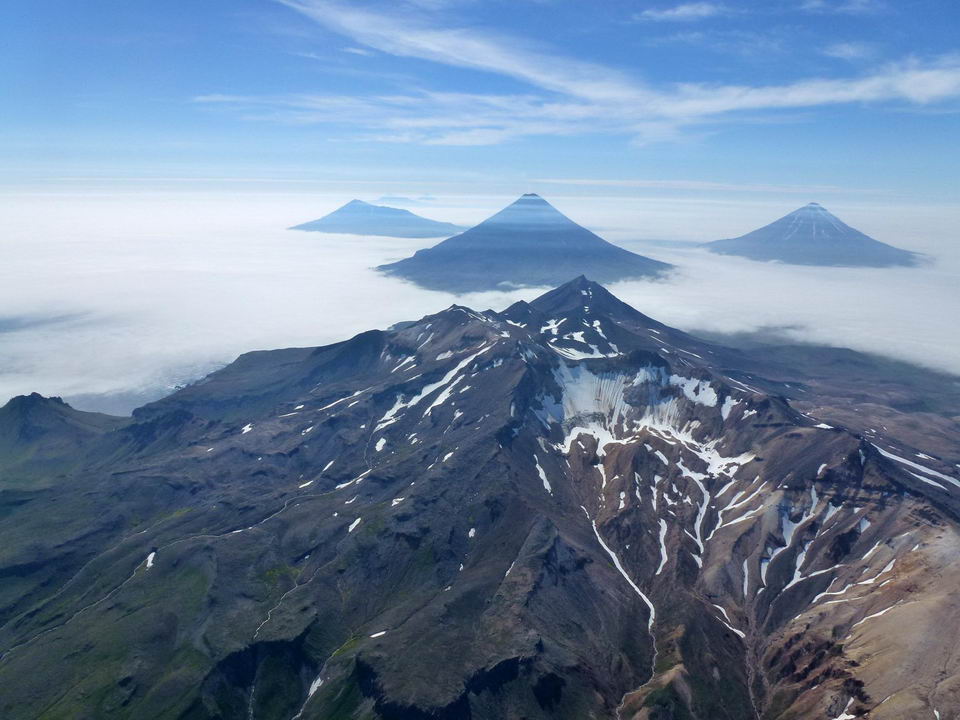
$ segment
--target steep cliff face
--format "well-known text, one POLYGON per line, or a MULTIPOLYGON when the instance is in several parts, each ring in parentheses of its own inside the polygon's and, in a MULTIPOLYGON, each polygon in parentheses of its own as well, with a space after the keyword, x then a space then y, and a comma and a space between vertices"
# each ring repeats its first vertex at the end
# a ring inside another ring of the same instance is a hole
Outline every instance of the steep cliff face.
POLYGON ((853 718, 949 717, 960 710, 952 629, 957 623, 957 469, 879 433, 868 437, 802 414, 780 394, 783 383, 758 374, 759 360, 664 327, 582 277, 534 301, 495 314, 454 307, 392 331, 367 333, 332 347, 250 354, 198 384, 138 412, 134 422, 109 434, 113 454, 64 483, 7 506, 0 525, 5 583, 0 610, 4 717, 337 718, 853 718))

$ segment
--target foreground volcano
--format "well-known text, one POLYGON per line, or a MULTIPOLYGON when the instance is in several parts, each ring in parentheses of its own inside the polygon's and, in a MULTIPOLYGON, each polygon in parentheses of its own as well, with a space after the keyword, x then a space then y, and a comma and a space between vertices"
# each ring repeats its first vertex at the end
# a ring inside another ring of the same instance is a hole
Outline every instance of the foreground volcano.
MULTIPOLYGON (((895 718, 952 717, 960 711, 960 665, 951 631, 960 621, 957 567, 960 445, 944 442, 941 460, 868 427, 848 429, 798 411, 782 395, 797 390, 816 406, 823 386, 784 381, 781 368, 664 326, 619 301, 597 284, 580 278, 529 303, 520 302, 500 313, 456 306, 388 331, 371 331, 332 346, 250 353, 204 380, 137 411, 133 420, 87 423, 71 467, 33 485, 28 459, 2 481, 0 634, 0 713, 5 718, 466 718, 895 718)), ((855 412, 872 428, 874 402, 855 412)))
POLYGON ((736 238, 720 240, 705 244, 706 248, 715 253, 740 256, 759 261, 777 261, 791 264, 833 266, 868 267, 912 266, 918 263, 919 255, 880 242, 849 226, 817 203, 810 203, 768 225, 736 238))
POLYGON ((610 243, 572 221, 537 194, 526 194, 507 207, 476 226, 431 248, 417 251, 413 256, 378 268, 382 272, 408 280, 426 288, 457 293, 525 286, 555 286, 584 273, 601 282, 657 277, 673 266, 625 250, 610 243))

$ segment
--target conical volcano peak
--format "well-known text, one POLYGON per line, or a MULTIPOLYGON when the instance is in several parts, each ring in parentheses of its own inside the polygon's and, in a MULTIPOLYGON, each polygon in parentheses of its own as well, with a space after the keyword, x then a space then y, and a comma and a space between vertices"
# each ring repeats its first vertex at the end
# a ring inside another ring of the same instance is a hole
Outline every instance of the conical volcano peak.
POLYGON ((417 251, 413 256, 377 269, 410 280, 424 287, 455 292, 466 292, 528 286, 556 286, 583 272, 605 282, 656 276, 670 269, 669 265, 628 251, 610 243, 570 219, 537 194, 527 193, 476 226, 431 248, 417 251))
POLYGON ((515 226, 519 229, 561 225, 580 227, 543 198, 535 193, 529 193, 523 195, 499 212, 484 221, 481 225, 506 225, 515 226))
POLYGON ((788 217, 799 214, 804 214, 814 216, 823 216, 836 217, 828 211, 825 207, 820 204, 815 202, 812 202, 788 214, 788 217))
POLYGON ((736 255, 762 261, 775 261, 803 265, 880 267, 916 265, 917 259, 915 254, 880 242, 849 226, 817 202, 811 202, 765 226, 741 236, 708 243, 706 247, 715 253, 736 255))
POLYGON ((562 297, 574 299, 578 303, 587 303, 595 296, 600 300, 608 298, 617 299, 601 285, 588 279, 585 275, 582 274, 548 292, 532 302, 534 304, 547 297, 562 297))
POLYGON ((580 275, 558 287, 553 291, 558 293, 578 295, 582 297, 592 297, 595 293, 600 298, 608 297, 616 299, 604 286, 587 278, 584 274, 580 275))
POLYGON ((648 317, 621 300, 600 284, 581 275, 529 302, 519 301, 500 313, 489 313, 489 317, 533 333, 540 344, 567 360, 623 359, 635 351, 644 352, 650 361, 661 365, 674 353, 683 353, 685 363, 695 363, 691 358, 702 362, 712 352, 703 342, 648 317))
POLYGON ((589 279, 583 275, 579 276, 531 301, 531 307, 548 314, 565 313, 577 309, 584 309, 595 314, 614 314, 625 312, 640 315, 635 310, 624 303, 602 285, 589 279))

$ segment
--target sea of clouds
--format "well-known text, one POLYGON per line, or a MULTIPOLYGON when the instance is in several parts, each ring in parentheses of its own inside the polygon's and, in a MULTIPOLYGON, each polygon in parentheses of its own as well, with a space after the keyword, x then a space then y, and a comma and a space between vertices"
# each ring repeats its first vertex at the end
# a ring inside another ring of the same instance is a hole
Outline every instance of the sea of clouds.
MULTIPOLYGON (((380 275, 370 268, 405 256, 435 241, 316 234, 284 229, 327 213, 350 197, 304 193, 92 192, 11 193, 0 197, 5 227, 0 239, 0 401, 31 391, 62 396, 81 408, 123 412, 201 376, 248 350, 329 344, 364 330, 430 314, 455 302, 479 309, 502 309, 516 300, 537 297, 542 288, 456 295, 424 290, 380 275)), ((678 270, 666 281, 617 283, 609 288, 628 303, 663 322, 686 330, 730 333, 780 327, 789 339, 841 346, 877 353, 960 374, 960 251, 950 234, 959 224, 953 210, 877 203, 831 208, 848 223, 881 240, 931 255, 931 262, 917 269, 859 269, 797 267, 712 255, 690 242, 743 234, 794 209, 782 201, 709 201, 692 198, 547 197, 575 220, 628 248, 675 264, 678 270)), ((511 200, 505 197, 437 197, 410 208, 432 218, 473 225, 511 200)))

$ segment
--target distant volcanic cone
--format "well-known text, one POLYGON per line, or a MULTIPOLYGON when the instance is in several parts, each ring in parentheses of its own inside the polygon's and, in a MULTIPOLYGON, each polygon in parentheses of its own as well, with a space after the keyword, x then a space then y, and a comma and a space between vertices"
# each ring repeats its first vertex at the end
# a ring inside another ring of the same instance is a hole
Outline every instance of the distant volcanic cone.
POLYGON ((370 204, 360 200, 355 199, 333 212, 317 220, 295 226, 289 229, 319 232, 414 238, 442 237, 464 229, 451 223, 431 220, 402 209, 370 204))
POLYGON ((868 267, 910 266, 918 264, 919 255, 880 242, 847 225, 817 203, 810 203, 770 224, 739 237, 706 243, 705 247, 715 253, 740 256, 759 261, 777 261, 791 264, 806 265, 868 267))
POLYGON ((489 290, 521 286, 554 286, 584 274, 603 282, 657 276, 669 269, 670 265, 627 251, 608 242, 568 218, 537 194, 526 194, 482 223, 431 248, 418 251, 411 257, 377 268, 382 272, 408 280, 428 289, 462 292, 489 290))

